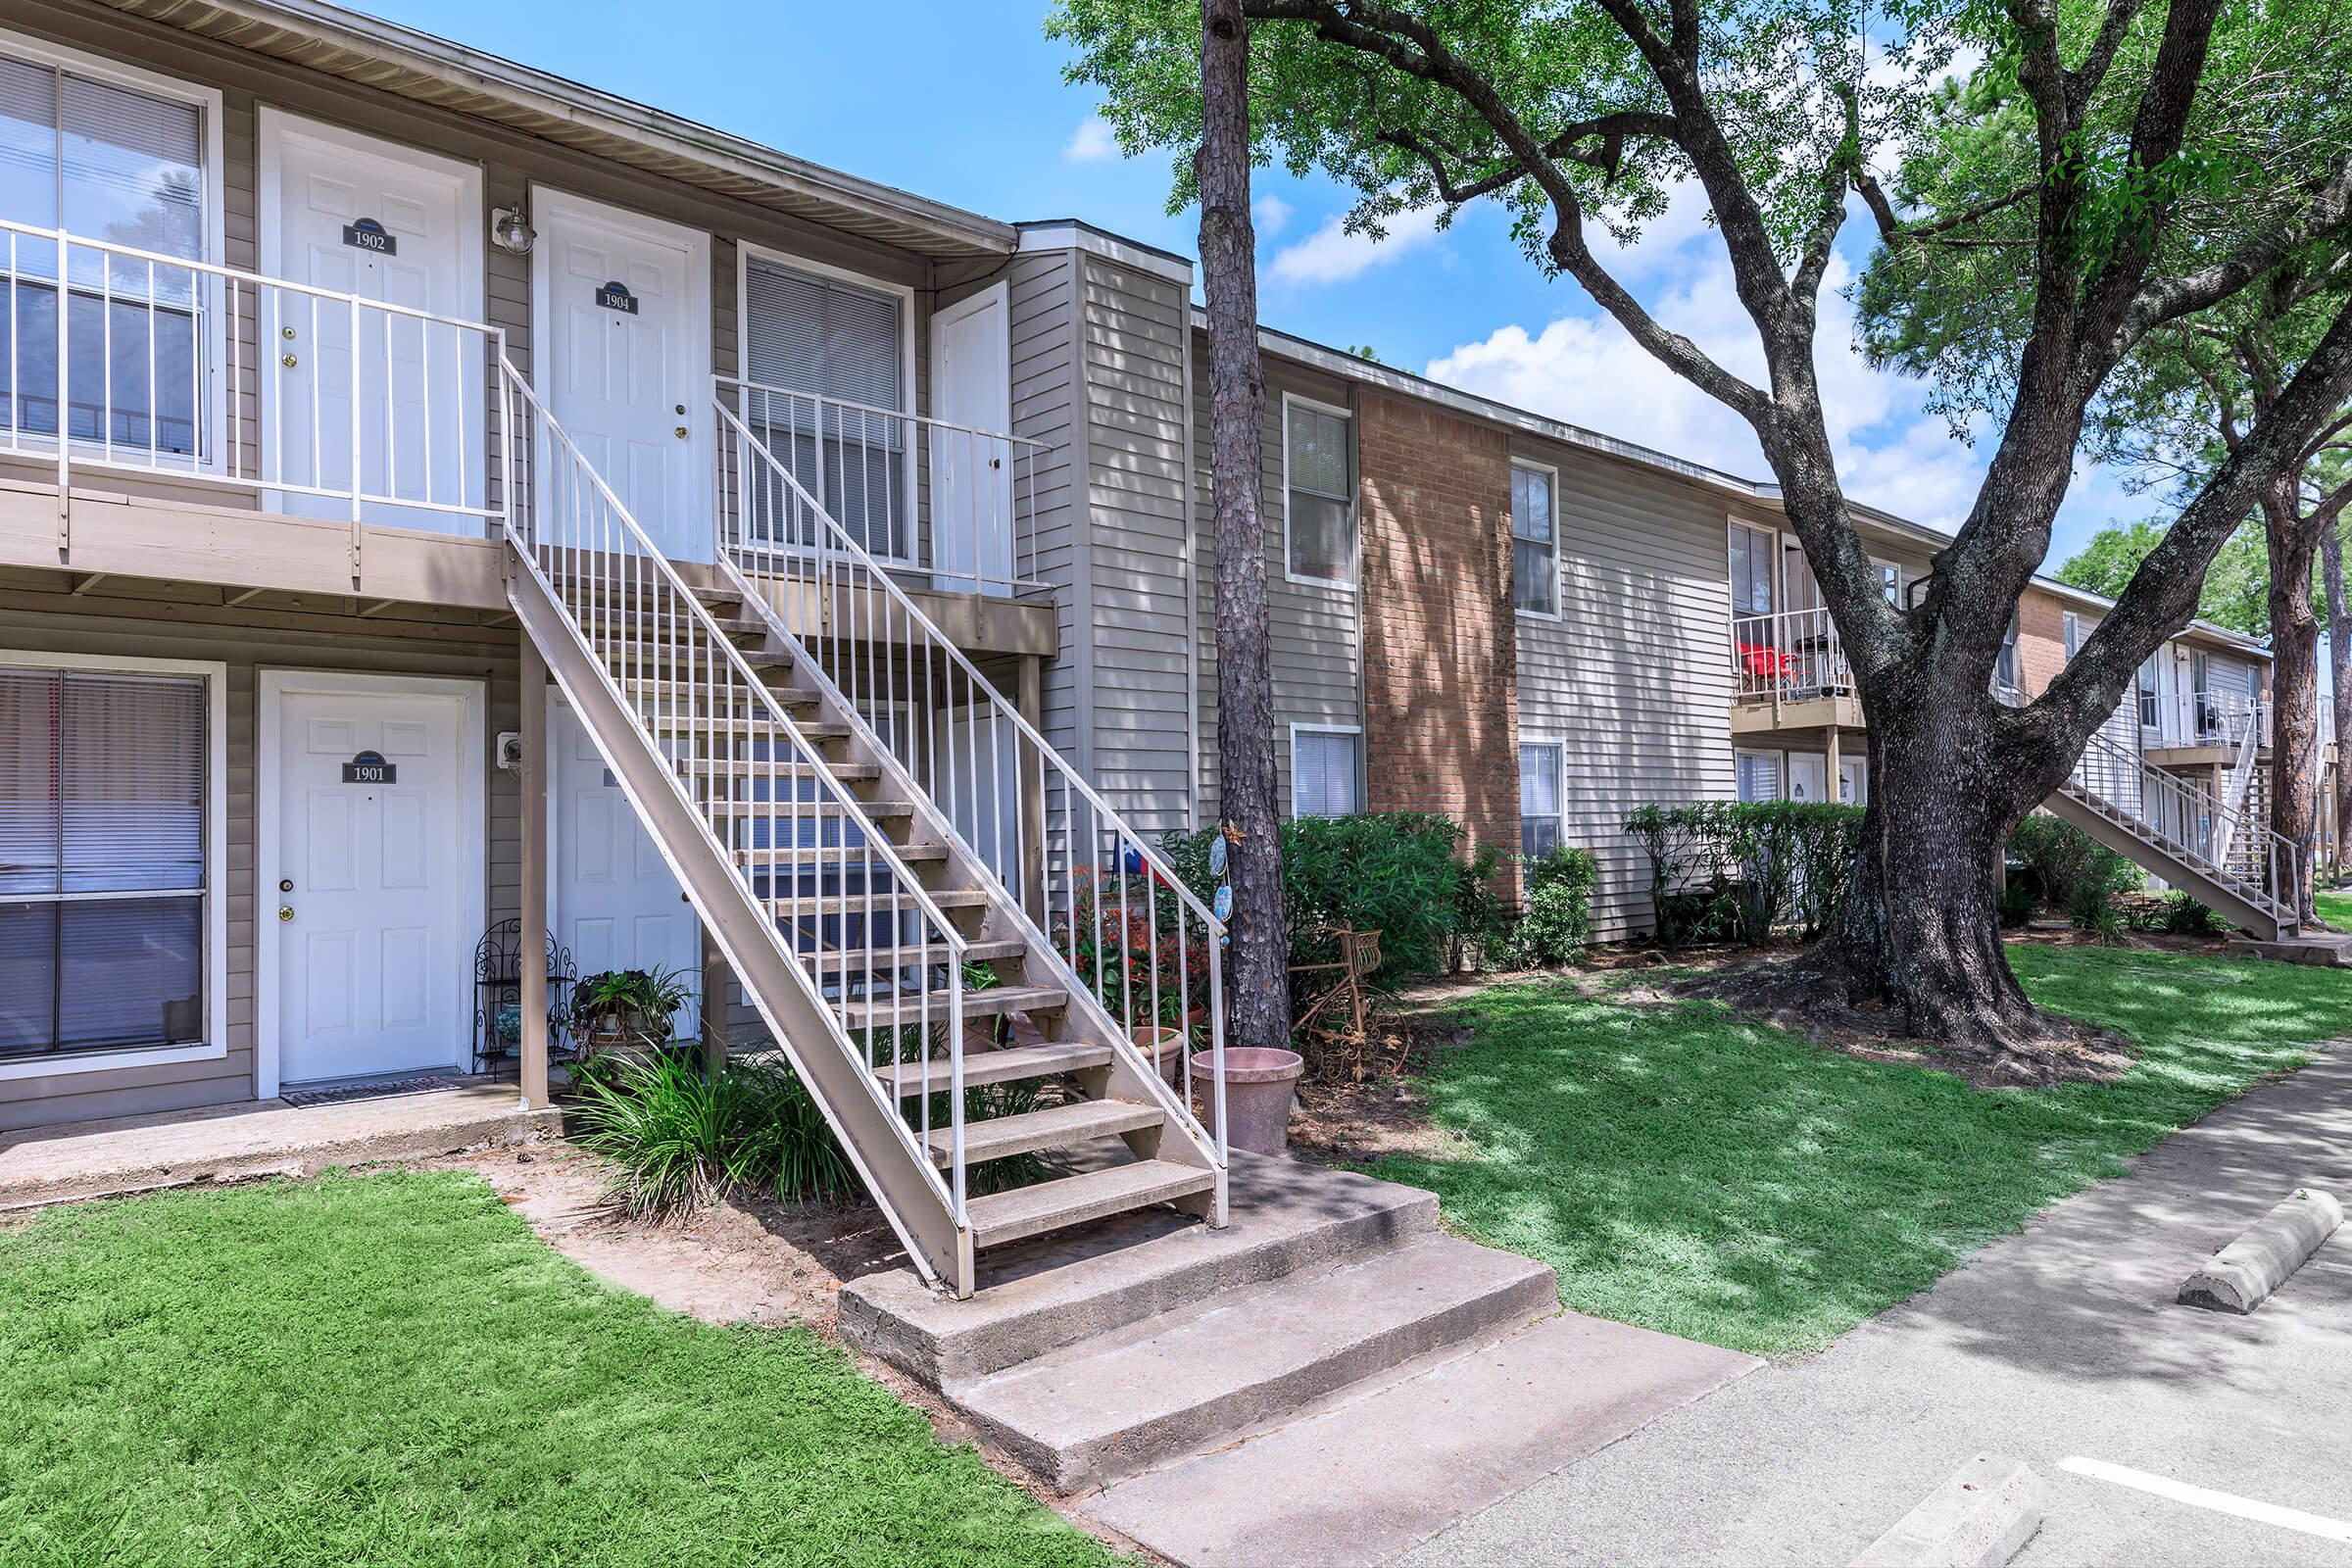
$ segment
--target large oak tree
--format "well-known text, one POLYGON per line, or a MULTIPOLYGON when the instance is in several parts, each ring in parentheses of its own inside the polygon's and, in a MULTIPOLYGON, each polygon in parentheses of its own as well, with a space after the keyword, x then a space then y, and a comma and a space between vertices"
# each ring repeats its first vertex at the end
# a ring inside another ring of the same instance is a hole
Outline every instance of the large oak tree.
MULTIPOLYGON (((2075 662, 2030 706, 2004 708, 1989 685, 2009 615, 2043 557, 2098 390, 2147 334, 2225 305, 2352 220, 2352 148, 2271 153, 2237 116, 2253 71, 2285 70, 2341 103, 2347 61, 2296 45, 2328 35, 2338 0, 2295 0, 2225 10, 2222 0, 2114 0, 2081 13, 2049 0, 1911 0, 1890 9, 1821 0, 1240 0, 1251 25, 1252 128, 1260 153, 1352 188, 1358 225, 1489 199, 1507 206, 1529 258, 1577 283, 1649 354, 1740 416, 1755 433, 1852 661, 1873 739, 1864 849, 1836 928, 1803 959, 1805 996, 1894 1004, 1914 1034, 2033 1053, 2064 1032, 2034 1010, 2004 960, 1993 906, 1992 864, 2011 827, 2065 780, 2086 738, 2115 708, 2140 661, 2192 616, 2206 564, 2325 414, 2352 391, 2352 315, 2339 315, 2283 375, 2279 397, 2199 487, 2075 662), (1886 247, 1914 245, 1964 216, 1922 211, 1873 173, 1935 130, 1933 111, 1956 61, 2011 57, 2034 154, 2024 183, 1986 199, 2030 215, 2027 331, 2001 380, 1982 489, 1912 606, 1888 605, 1849 512, 1815 368, 1819 298, 1850 214, 1866 213, 1886 247), (1593 228, 1628 238, 1686 180, 1702 192, 1767 373, 1751 381, 1652 315, 1613 270, 1593 228)), ((1104 112, 1125 145, 1192 149, 1200 136, 1196 6, 1175 0, 1060 0, 1051 26, 1078 50, 1071 74, 1105 89, 1104 112)), ((1175 201, 1192 199, 1191 171, 1179 160, 1175 201)))

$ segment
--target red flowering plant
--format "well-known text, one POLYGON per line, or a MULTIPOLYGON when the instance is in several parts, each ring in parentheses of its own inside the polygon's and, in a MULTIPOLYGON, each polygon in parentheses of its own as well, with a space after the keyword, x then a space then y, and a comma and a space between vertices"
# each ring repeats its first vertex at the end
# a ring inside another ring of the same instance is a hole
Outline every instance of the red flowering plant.
POLYGON ((1181 911, 1182 896, 1147 865, 1143 873, 1103 874, 1095 865, 1076 868, 1067 918, 1054 932, 1055 947, 1110 1014, 1133 1032, 1154 1023, 1176 1029, 1204 1016, 1210 1001, 1210 966, 1215 955, 1214 938, 1195 912, 1181 911))

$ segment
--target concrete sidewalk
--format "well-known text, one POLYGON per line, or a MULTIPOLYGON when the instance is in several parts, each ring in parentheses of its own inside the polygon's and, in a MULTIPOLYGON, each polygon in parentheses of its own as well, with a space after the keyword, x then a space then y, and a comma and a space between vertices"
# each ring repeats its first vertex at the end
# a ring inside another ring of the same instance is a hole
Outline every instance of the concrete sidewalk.
POLYGON ((2352 1196, 2352 1048, 2340 1042, 2318 1064, 2225 1107, 2152 1151, 2126 1176, 2055 1204, 2020 1235, 1992 1245, 1923 1296, 1863 1326, 1812 1361, 1752 1374, 1457 1526, 1400 1560, 1423 1568, 1508 1565, 1843 1565, 1970 1456, 1983 1449, 2024 1458, 2050 1483, 2054 1500, 2041 1534, 2016 1560, 2022 1567, 2352 1563, 2352 1546, 2059 1470, 2074 1455, 2330 1519, 2352 1520, 2352 1232, 2348 1226, 2253 1317, 2239 1318, 2173 1304, 2181 1278, 2299 1184, 2352 1196))

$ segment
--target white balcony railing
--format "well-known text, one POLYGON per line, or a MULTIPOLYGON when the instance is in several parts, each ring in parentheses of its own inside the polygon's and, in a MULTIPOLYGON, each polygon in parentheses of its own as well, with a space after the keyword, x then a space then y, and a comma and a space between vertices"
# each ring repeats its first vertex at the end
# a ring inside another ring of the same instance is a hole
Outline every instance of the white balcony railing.
MULTIPOLYGON (((772 544, 814 550, 819 542, 808 519, 814 513, 788 493, 787 478, 880 565, 921 587, 1004 597, 1039 591, 1035 490, 1046 444, 947 421, 721 376, 717 381, 717 404, 768 454, 748 476, 721 472, 717 494, 738 496, 756 535, 772 544)), ((721 441, 720 465, 741 461, 741 447, 721 441)))
POLYGON ((2152 749, 2215 747, 2236 751, 2252 729, 2260 747, 2271 746, 2273 717, 2270 702, 2230 693, 2189 693, 2165 696, 2142 694, 2139 699, 2139 715, 2144 744, 2152 749))
POLYGON ((1732 654, 1737 704, 1745 705, 1788 703, 1819 698, 1855 695, 1856 689, 1834 620, 1826 609, 1802 611, 1735 614, 1732 623, 1732 654))
POLYGON ((0 222, 6 339, 0 354, 0 454, 53 466, 62 490, 82 470, 235 487, 276 513, 483 533, 502 514, 487 482, 498 454, 487 377, 503 354, 503 333, 483 323, 53 230, 0 222))

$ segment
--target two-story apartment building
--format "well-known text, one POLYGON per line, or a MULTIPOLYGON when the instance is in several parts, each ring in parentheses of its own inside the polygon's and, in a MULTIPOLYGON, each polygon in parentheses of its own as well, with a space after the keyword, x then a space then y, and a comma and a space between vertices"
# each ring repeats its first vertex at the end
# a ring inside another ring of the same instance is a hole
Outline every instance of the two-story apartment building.
MULTIPOLYGON (((541 1102, 573 977, 634 967, 688 976, 684 1028, 714 1042, 772 1038, 795 1060, 920 1267, 968 1291, 975 1249, 1152 1202, 1224 1217, 1217 918, 1157 860, 1158 834, 1214 820, 1217 730, 1203 347, 1190 262, 1066 220, 1015 224, 966 213, 314 0, 20 0, 0 26, 0 219, 9 297, 0 368, 0 1130, 270 1100, 286 1090, 511 1069, 541 1102), (1024 1190, 971 1197, 966 1168, 1000 1154, 1082 1146, 1126 1152, 1024 1190), (1039 1078, 1063 1086, 1045 1109, 979 1120, 959 1090, 1039 1078), (1028 1023, 1017 1049, 981 1049, 1003 1016, 1028 1023)), ((1868 741, 1768 489, 1267 330, 1264 494, 1283 790, 1297 812, 1439 808, 1507 851, 1585 845, 1601 858, 1600 933, 1644 929, 1644 871, 1617 823, 1640 803, 1831 790, 1868 741)), ((2218 693, 2261 694, 2255 651, 2201 629, 2157 668, 2132 740, 2230 745, 2218 693)), ((2019 682, 2032 690, 2043 642, 2100 607, 2052 585, 2020 615, 2019 682)), ((1890 592, 1921 568, 1935 536, 1886 518, 1890 592)))

